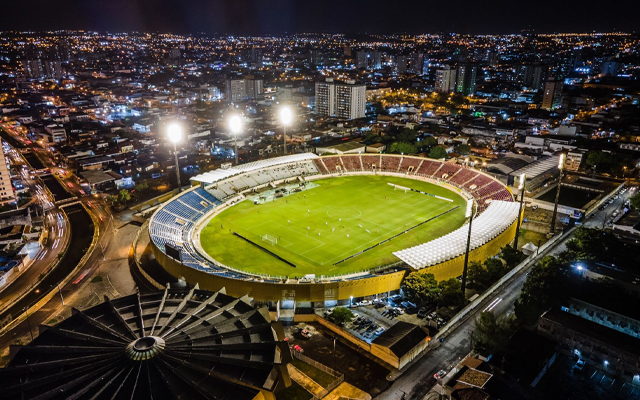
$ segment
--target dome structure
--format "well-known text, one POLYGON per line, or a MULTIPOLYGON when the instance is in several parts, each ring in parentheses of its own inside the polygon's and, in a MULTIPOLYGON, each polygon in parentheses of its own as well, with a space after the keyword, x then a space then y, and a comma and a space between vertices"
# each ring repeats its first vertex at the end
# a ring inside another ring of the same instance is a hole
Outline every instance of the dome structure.
POLYGON ((3 399, 232 399, 274 399, 274 391, 291 385, 286 366, 291 357, 280 323, 272 323, 266 308, 256 309, 250 305, 248 297, 236 298, 226 295, 223 288, 217 292, 199 290, 197 286, 193 289, 173 288, 144 295, 136 294, 111 300, 83 311, 75 310, 70 318, 52 327, 41 327, 41 335, 16 353, 7 367, 0 370, 0 384, 3 399))

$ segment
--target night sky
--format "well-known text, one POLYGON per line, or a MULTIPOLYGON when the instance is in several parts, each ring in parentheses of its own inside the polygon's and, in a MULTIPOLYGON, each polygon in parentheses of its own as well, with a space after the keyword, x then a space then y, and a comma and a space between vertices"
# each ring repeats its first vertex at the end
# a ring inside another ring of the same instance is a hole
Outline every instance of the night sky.
POLYGON ((471 33, 517 33, 524 29, 534 29, 539 32, 636 31, 640 26, 640 0, 606 0, 596 1, 560 0, 514 0, 473 0, 416 0, 412 1, 380 0, 190 0, 2 0, 0 10, 0 30, 35 30, 80 29, 106 31, 157 31, 179 33, 193 33, 197 32, 254 35, 305 32, 380 33, 427 33, 448 32, 471 33))

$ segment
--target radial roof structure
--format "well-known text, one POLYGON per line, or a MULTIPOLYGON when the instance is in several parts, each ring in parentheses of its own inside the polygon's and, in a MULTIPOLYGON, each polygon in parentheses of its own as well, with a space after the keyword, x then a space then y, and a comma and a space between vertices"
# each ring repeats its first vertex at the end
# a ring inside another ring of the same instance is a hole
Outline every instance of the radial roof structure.
POLYGON ((235 298, 226 295, 223 288, 217 292, 200 291, 197 286, 192 289, 174 288, 143 295, 138 294, 110 300, 84 311, 75 310, 71 317, 52 327, 47 327, 34 341, 20 349, 6 368, 0 370, 0 385, 3 399, 240 399, 273 398, 272 392, 291 383, 285 366, 291 358, 281 325, 272 322, 266 308, 256 309, 249 304, 247 297, 235 298))

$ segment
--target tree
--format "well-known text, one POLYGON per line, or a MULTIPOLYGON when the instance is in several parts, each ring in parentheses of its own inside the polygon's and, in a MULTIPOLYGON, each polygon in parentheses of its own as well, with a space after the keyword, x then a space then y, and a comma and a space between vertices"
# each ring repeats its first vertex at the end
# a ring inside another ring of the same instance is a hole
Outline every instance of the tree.
POLYGON ((439 159, 446 158, 447 154, 446 149, 441 146, 436 146, 431 148, 429 152, 428 157, 434 159, 439 159))
POLYGON ((612 168, 617 162, 617 158, 612 154, 608 152, 598 151, 591 151, 587 153, 586 164, 591 167, 596 166, 598 171, 609 172, 612 168))
POLYGON ((630 202, 632 206, 636 209, 640 209, 640 193, 639 193, 631 197, 630 202))
POLYGON ((513 331, 513 320, 508 318, 500 317, 496 317, 493 312, 481 312, 479 316, 475 321, 475 328, 472 334, 473 346, 474 350, 483 355, 495 354, 504 350, 506 344, 513 331))
POLYGON ((484 266, 486 269, 491 283, 498 281, 506 272, 503 262, 499 259, 495 258, 490 258, 484 261, 484 266))
POLYGON ((331 315, 332 320, 338 325, 342 325, 353 318, 353 314, 351 310, 347 308, 343 307, 335 307, 333 312, 331 315))
POLYGON ((146 190, 149 186, 147 182, 143 180, 144 181, 141 181, 134 186, 134 189, 138 192, 142 192, 146 190))
POLYGON ((438 141, 432 136, 427 136, 423 139, 421 140, 421 144, 424 146, 429 147, 433 147, 431 146, 437 145, 438 141))
POLYGON ((399 143, 400 142, 415 143, 418 133, 415 129, 405 128, 397 135, 397 139, 399 143))
POLYGON ((525 324, 534 324, 542 313, 554 306, 558 305, 566 296, 566 288, 564 270, 564 266, 561 261, 552 256, 547 256, 534 266, 529 273, 522 290, 515 304, 515 313, 519 321, 525 324))
POLYGON ((407 293, 409 297, 417 299, 420 302, 426 302, 426 303, 434 301, 437 297, 440 291, 438 284, 433 274, 429 273, 411 272, 406 278, 403 283, 403 290, 407 293))
POLYGON ((439 301, 439 306, 451 306, 458 307, 463 305, 465 301, 464 296, 461 289, 461 284, 458 280, 454 278, 448 279, 450 280, 440 281, 438 286, 441 290, 439 301))
POLYGON ((119 199, 122 204, 127 204, 125 203, 131 200, 131 196, 128 190, 124 189, 121 189, 119 193, 119 199))
POLYGON ((106 201, 110 203, 112 206, 116 204, 118 201, 118 197, 114 195, 109 195, 106 197, 106 201))
POLYGON ((471 146, 465 144, 461 144, 455 147, 455 151, 460 154, 465 155, 469 154, 471 150, 471 146))
POLYGON ((414 145, 410 143, 404 142, 395 142, 391 144, 390 149, 389 148, 390 153, 401 154, 413 154, 417 153, 417 147, 414 145))
POLYGON ((489 275, 487 271, 479 261, 471 261, 468 266, 467 278, 469 282, 473 282, 473 284, 480 288, 486 288, 490 284, 490 280, 489 275))
POLYGON ((501 259, 505 261, 506 265, 509 270, 516 266, 526 258, 526 255, 522 251, 514 249, 511 245, 507 245, 501 249, 499 256, 501 259))

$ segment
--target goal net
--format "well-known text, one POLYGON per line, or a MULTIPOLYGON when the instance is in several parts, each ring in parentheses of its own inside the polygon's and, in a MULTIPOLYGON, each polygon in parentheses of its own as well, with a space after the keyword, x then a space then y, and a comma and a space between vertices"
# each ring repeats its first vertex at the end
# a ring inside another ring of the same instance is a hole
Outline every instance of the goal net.
POLYGON ((272 245, 276 245, 278 241, 277 237, 267 234, 266 234, 262 236, 262 241, 270 243, 272 245))

